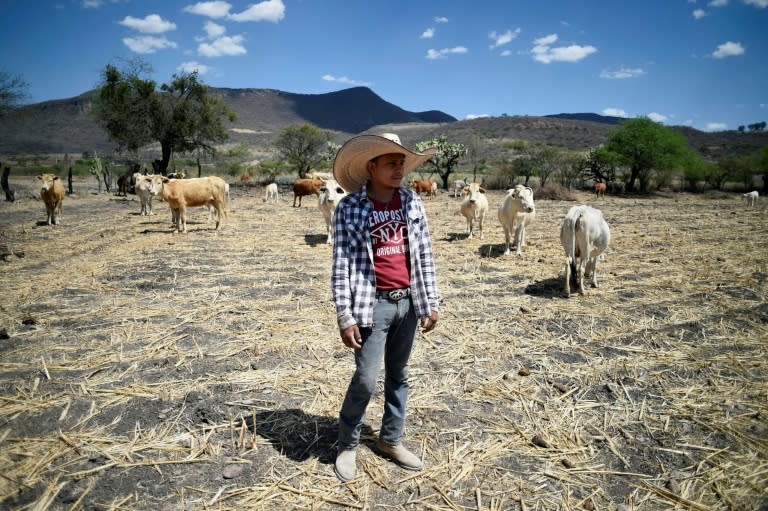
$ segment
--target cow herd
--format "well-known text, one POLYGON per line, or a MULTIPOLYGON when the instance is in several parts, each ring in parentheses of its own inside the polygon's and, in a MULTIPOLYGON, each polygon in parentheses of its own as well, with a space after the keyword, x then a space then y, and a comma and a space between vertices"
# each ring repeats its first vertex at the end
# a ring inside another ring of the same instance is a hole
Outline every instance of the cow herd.
MULTIPOLYGON (((175 232, 187 232, 187 210, 194 207, 208 207, 210 221, 215 218, 217 230, 226 217, 229 199, 229 184, 217 176, 187 179, 175 179, 160 175, 144 175, 137 173, 132 176, 136 195, 140 198, 140 215, 152 215, 152 197, 161 197, 170 207, 175 232)), ((572 283, 580 294, 584 295, 584 278, 591 278, 592 287, 598 287, 596 267, 598 258, 607 248, 611 239, 610 229, 601 211, 586 204, 571 207, 562 222, 560 230, 560 240, 565 253, 565 281, 563 287, 563 296, 570 296, 572 283)), ((505 256, 514 249, 519 257, 525 244, 526 229, 535 221, 536 211, 532 188, 522 185, 507 190, 498 209, 498 218, 505 236, 505 256)), ((296 180, 293 184, 293 207, 301 207, 301 198, 310 195, 318 196, 318 207, 324 217, 328 244, 333 244, 333 217, 337 204, 348 193, 329 175, 322 174, 296 180)), ((467 239, 472 239, 475 235, 484 240, 484 223, 489 207, 486 191, 480 184, 456 179, 453 188, 453 197, 463 197, 458 211, 466 218, 467 239)), ((46 207, 46 224, 51 225, 60 224, 65 190, 60 178, 53 174, 43 174, 36 177, 41 183, 40 196, 46 207)), ((409 186, 419 194, 424 193, 427 198, 435 198, 438 185, 430 180, 409 180, 409 186)), ((276 182, 265 186, 263 202, 279 203, 279 190, 276 182)), ((752 191, 741 196, 749 207, 755 207, 759 192, 752 191)), ((606 188, 604 183, 596 183, 595 194, 602 198, 606 188)))

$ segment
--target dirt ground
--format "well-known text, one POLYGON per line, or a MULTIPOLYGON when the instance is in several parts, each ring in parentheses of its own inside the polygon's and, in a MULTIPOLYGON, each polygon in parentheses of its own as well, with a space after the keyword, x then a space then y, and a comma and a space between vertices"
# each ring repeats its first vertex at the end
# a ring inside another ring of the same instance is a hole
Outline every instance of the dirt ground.
POLYGON ((380 393, 370 405, 355 481, 342 485, 333 474, 337 413, 353 368, 353 356, 338 339, 330 290, 330 249, 316 201, 306 197, 302 208, 291 208, 292 195, 283 195, 277 205, 262 202, 262 189, 233 187, 230 215, 220 231, 214 231, 203 209, 194 210, 188 234, 172 234, 167 204, 154 200, 154 216, 142 217, 137 197, 95 193, 95 181, 82 179, 64 203, 62 225, 44 226, 45 208, 35 196, 33 178, 11 179, 20 200, 0 203, 0 380, 0 508, 39 510, 363 509, 454 510, 768 510, 768 237, 765 205, 748 210, 736 194, 580 198, 604 211, 614 239, 598 269, 600 287, 566 299, 561 296, 564 256, 558 237, 560 223, 572 202, 540 200, 522 257, 503 256, 503 235, 495 214, 503 193, 491 192, 484 239, 467 240, 458 200, 446 192, 426 202, 443 298, 437 330, 418 337, 411 368, 411 389, 405 443, 423 457, 425 469, 417 474, 403 470, 372 452, 382 412, 380 393))

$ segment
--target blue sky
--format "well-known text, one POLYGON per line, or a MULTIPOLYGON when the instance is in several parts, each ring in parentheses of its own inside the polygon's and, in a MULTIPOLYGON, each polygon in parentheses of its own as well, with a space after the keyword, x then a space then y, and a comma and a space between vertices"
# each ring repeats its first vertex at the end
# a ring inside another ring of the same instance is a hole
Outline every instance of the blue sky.
POLYGON ((385 100, 410 111, 441 110, 462 120, 476 116, 529 115, 587 112, 628 117, 645 115, 668 125, 686 125, 705 131, 732 129, 768 119, 768 0, 392 0, 384 2, 357 0, 178 1, 174 0, 0 0, 0 70, 23 77, 29 84, 30 102, 73 97, 97 86, 106 63, 121 66, 132 57, 141 57, 155 70, 151 77, 162 84, 181 70, 198 69, 203 82, 215 87, 276 89, 294 93, 321 94, 363 84, 385 100))

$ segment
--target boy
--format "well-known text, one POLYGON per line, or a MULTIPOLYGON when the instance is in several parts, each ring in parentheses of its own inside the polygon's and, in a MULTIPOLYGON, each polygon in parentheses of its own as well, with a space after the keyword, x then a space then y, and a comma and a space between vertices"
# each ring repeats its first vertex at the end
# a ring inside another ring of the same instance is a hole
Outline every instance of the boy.
POLYGON ((345 483, 354 479, 356 474, 356 451, 367 406, 374 391, 382 359, 385 367, 385 407, 376 450, 402 467, 411 470, 422 470, 421 459, 400 444, 405 420, 408 389, 408 363, 419 319, 424 332, 433 331, 438 320, 438 293, 432 247, 424 206, 418 195, 401 185, 403 178, 431 157, 435 148, 418 154, 402 146, 396 134, 358 136, 347 141, 337 154, 334 164, 334 177, 349 194, 338 204, 334 217, 335 239, 333 254, 332 288, 341 340, 348 347, 354 349, 356 368, 340 411, 338 453, 334 467, 335 475, 345 483))

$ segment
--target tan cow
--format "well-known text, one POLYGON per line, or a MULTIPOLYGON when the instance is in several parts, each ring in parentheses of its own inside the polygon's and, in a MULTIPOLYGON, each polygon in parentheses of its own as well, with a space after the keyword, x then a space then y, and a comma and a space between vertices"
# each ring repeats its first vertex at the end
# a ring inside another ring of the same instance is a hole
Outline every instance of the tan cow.
POLYGON ((597 198, 602 197, 605 195, 607 187, 606 183, 602 182, 599 182, 594 184, 594 186, 595 194, 597 198))
POLYGON ((296 200, 298 197, 298 207, 301 207, 301 197, 309 195, 315 195, 320 197, 321 189, 324 185, 323 181, 319 179, 303 178, 304 179, 299 179, 294 182, 293 187, 294 196, 293 207, 296 207, 296 200))
POLYGON ((526 227, 534 221, 535 217, 535 208, 532 189, 522 185, 516 185, 516 187, 508 190, 498 211, 498 217, 504 231, 505 235, 506 248, 504 254, 507 255, 511 252, 511 247, 516 246, 516 255, 522 255, 522 248, 525 244, 526 227))
POLYGON ((483 224, 485 216, 489 208, 488 201, 486 197, 486 190, 477 183, 471 183, 463 189, 464 198, 460 207, 461 214, 467 219, 467 225, 468 239, 472 239, 475 228, 475 223, 478 224, 480 239, 484 239, 483 224))
POLYGON ((598 256, 607 248, 611 238, 609 226, 604 219, 601 211, 585 204, 571 207, 566 215, 561 226, 560 236, 561 242, 566 254, 565 279, 563 292, 566 297, 570 297, 571 287, 571 280, 575 279, 578 291, 582 296, 584 293, 584 276, 592 276, 592 287, 598 287, 596 267, 598 256))
POLYGON ((318 206, 324 216, 327 232, 327 244, 332 244, 334 236, 334 224, 333 219, 337 205, 348 193, 333 179, 329 179, 325 183, 318 201, 318 206))
POLYGON ((47 224, 52 225, 59 224, 61 219, 62 204, 65 194, 65 189, 59 177, 53 174, 45 173, 35 177, 42 182, 40 193, 41 199, 45 202, 47 217, 47 224))
POLYGON ((187 232, 187 208, 192 207, 200 207, 210 205, 216 210, 216 224, 215 229, 219 230, 222 220, 227 217, 226 202, 226 191, 227 183, 221 178, 214 176, 190 179, 172 179, 162 176, 153 176, 151 188, 151 195, 160 196, 168 203, 172 213, 172 219, 177 232, 187 232))

